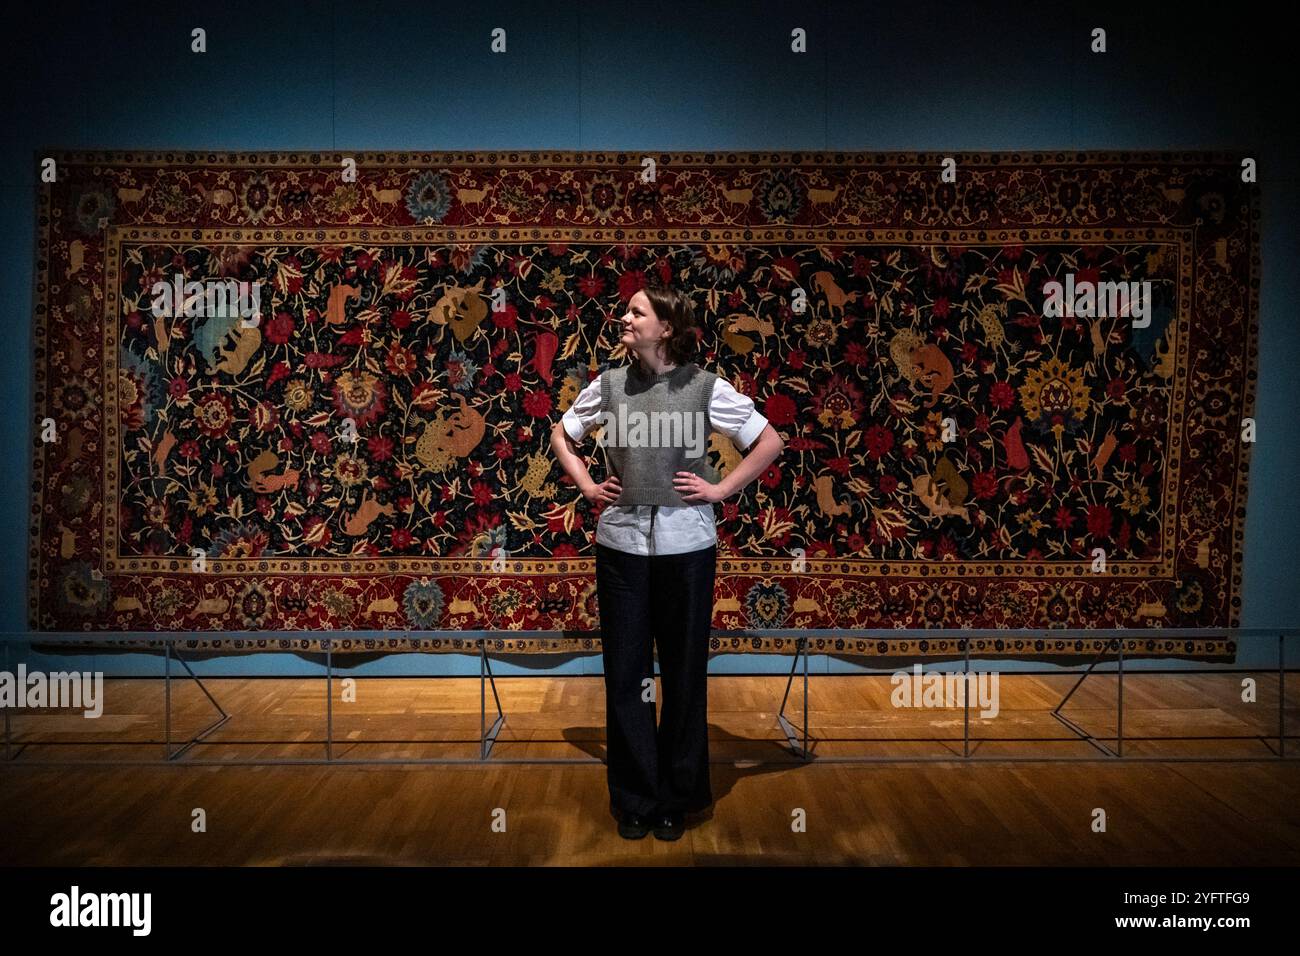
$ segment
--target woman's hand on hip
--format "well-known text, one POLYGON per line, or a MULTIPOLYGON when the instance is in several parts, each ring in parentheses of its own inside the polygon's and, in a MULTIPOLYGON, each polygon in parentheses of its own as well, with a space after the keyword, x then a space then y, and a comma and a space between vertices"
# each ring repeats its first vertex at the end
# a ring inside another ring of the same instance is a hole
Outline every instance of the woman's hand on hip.
POLYGON ((599 483, 592 483, 581 491, 583 495, 591 504, 601 503, 608 504, 616 500, 621 494, 622 489, 618 477, 614 475, 599 483))
POLYGON ((673 479, 674 489, 682 497, 683 501, 693 504, 704 503, 715 503, 724 499, 726 495, 722 488, 717 484, 713 483, 694 473, 685 471, 677 471, 673 479))

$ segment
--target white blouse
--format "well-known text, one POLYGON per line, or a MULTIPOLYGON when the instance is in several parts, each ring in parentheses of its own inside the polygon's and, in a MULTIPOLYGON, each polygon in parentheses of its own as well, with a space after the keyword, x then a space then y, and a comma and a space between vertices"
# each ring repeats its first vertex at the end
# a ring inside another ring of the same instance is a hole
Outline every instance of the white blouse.
MULTIPOLYGON (((596 542, 612 549, 640 555, 657 555, 683 553, 712 547, 717 541, 713 503, 702 502, 678 507, 639 505, 607 505, 602 512, 597 525, 596 542)), ((756 440, 769 423, 750 399, 739 392, 720 375, 715 381, 708 407, 710 429, 725 435, 742 452, 756 440)), ((567 434, 576 442, 600 424, 601 381, 599 374, 579 394, 561 419, 567 434)))

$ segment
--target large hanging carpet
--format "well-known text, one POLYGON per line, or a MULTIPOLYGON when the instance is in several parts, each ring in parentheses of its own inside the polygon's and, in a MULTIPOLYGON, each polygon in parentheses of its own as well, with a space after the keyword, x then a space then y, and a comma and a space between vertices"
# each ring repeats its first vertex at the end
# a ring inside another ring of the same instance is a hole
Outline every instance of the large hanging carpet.
MULTIPOLYGON (((626 362, 611 323, 649 278, 672 280, 690 290, 705 328, 699 361, 743 391, 786 439, 786 453, 742 494, 716 507, 720 542, 714 625, 720 631, 814 628, 813 651, 952 655, 961 628, 1037 629, 1037 636, 975 641, 976 655, 1089 655, 1097 641, 1051 637, 1053 629, 1230 627, 1240 624, 1243 528, 1256 376, 1259 200, 1236 155, 1201 153, 1006 153, 942 155, 833 153, 258 153, 98 152, 59 154, 38 199, 29 625, 35 631, 194 631, 193 648, 317 648, 313 632, 384 632, 387 637, 334 640, 334 649, 473 649, 480 632, 553 632, 489 640, 492 651, 567 651, 599 647, 592 542, 597 516, 551 458, 548 430, 597 371, 626 362), (934 628, 934 639, 886 646, 853 629, 934 628), (208 292, 259 292, 259 315, 208 292), (182 299, 169 308, 158 289, 181 283, 182 299), (210 632, 281 631, 250 641, 210 632)), ((1233 640, 1154 637, 1132 643, 1128 653, 1222 659, 1235 653, 1233 640)), ((714 649, 789 651, 793 638, 720 633, 714 649)), ((708 454, 718 475, 736 466, 742 453, 715 433, 708 454)), ((604 460, 591 443, 593 475, 604 477, 604 460)))

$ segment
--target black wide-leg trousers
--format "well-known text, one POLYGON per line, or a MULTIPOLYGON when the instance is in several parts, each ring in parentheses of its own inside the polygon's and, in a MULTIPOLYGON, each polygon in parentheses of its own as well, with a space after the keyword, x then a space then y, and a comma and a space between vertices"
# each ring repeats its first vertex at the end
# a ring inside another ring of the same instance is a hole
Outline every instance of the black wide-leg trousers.
POLYGON ((707 726, 707 662, 712 617, 717 547, 678 554, 644 556, 623 552, 596 544, 596 571, 606 695, 607 735, 607 776, 612 810, 642 813, 699 811, 711 806, 707 726), (652 648, 657 644, 662 692, 660 724, 656 729, 656 705, 652 694, 654 674, 652 648))

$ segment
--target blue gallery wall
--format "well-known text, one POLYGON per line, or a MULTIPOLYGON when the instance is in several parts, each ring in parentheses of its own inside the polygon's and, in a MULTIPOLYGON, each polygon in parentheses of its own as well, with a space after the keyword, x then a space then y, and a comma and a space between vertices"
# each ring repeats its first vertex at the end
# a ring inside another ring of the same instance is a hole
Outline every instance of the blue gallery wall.
MULTIPOLYGON (((24 632, 32 397, 32 259, 37 150, 60 148, 371 149, 868 150, 1154 149, 1223 148, 1258 157, 1263 199, 1260 385, 1246 537, 1244 627, 1293 626, 1297 575, 1291 548, 1300 538, 1300 516, 1288 492, 1297 464, 1300 331, 1291 304, 1300 299, 1295 267, 1298 147, 1288 111, 1273 102, 1290 87, 1286 31, 1262 14, 1234 17, 1207 3, 1173 7, 1094 4, 1045 11, 1040 3, 808 2, 485 2, 471 5, 361 0, 186 3, 53 3, 9 14, 0 154, 0 245, 9 278, 0 291, 8 338, 0 353, 0 397, 4 404, 0 488, 0 631, 24 632), (208 53, 189 53, 189 32, 198 25, 207 29, 208 53), (1089 30, 1107 28, 1109 53, 1089 53, 1089 30), (489 33, 498 26, 507 29, 507 54, 489 53, 489 33), (808 53, 790 53, 790 29, 807 29, 808 53)), ((361 664, 354 673, 476 672, 473 657, 403 655, 361 664)), ((210 673, 313 673, 313 664, 289 655, 261 655, 251 660, 221 659, 200 664, 210 673)), ((155 658, 101 656, 59 660, 59 666, 156 673, 155 658)), ((786 659, 721 655, 712 662, 713 672, 784 670, 786 659)), ((495 666, 597 674, 600 658, 548 659, 495 666)), ((815 670, 853 671, 853 662, 817 659, 815 670)), ((1276 661, 1274 644, 1246 651, 1251 660, 1276 661)))

